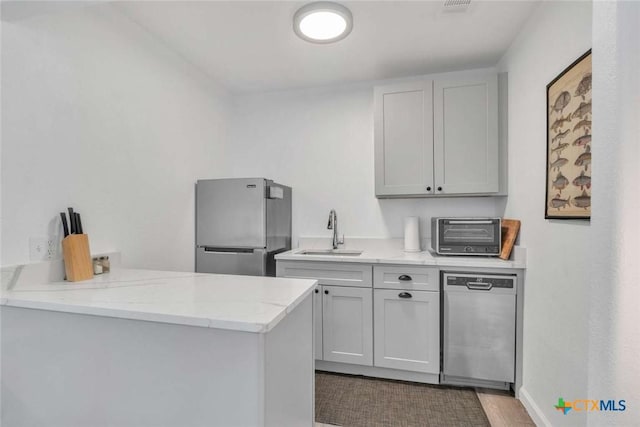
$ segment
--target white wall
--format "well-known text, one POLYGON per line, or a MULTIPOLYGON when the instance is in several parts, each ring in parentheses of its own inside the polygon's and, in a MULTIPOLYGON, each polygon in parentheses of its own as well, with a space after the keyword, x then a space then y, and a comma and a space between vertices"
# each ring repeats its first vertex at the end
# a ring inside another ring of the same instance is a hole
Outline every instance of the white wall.
MULTIPOLYGON (((573 413, 566 416, 552 407, 560 396, 566 399, 587 399, 588 308, 589 272, 590 255, 594 250, 590 223, 585 221, 544 220, 546 144, 546 85, 566 67, 591 47, 591 2, 542 2, 501 61, 500 68, 509 73, 509 196, 504 216, 522 219, 520 244, 527 248, 527 268, 525 285, 523 399, 538 422, 559 425, 583 425, 586 421, 584 414, 573 413)), ((598 187, 599 177, 595 172, 594 179, 598 187)))
POLYGON ((497 198, 391 199, 377 200, 374 195, 373 82, 346 86, 256 94, 236 98, 232 116, 232 133, 227 174, 231 176, 260 175, 293 187, 293 244, 301 236, 331 236, 331 231, 326 229, 330 209, 336 209, 339 221, 339 232, 352 237, 403 237, 403 216, 413 215, 422 217, 422 237, 430 235, 426 222, 431 216, 446 215, 467 215, 488 216, 497 214, 497 198))
POLYGON ((639 315, 640 289, 640 251, 637 244, 640 239, 640 193, 637 186, 640 181, 640 71, 640 2, 595 2, 593 20, 594 31, 593 94, 594 101, 593 114, 596 119, 593 130, 594 146, 594 173, 598 174, 593 193, 593 245, 591 274, 593 278, 590 288, 589 396, 598 399, 624 399, 627 403, 627 411, 616 413, 589 413, 589 425, 637 425, 639 421, 637 404, 640 400, 640 367, 637 360, 640 353, 639 315))
POLYGON ((60 234, 58 213, 71 205, 83 214, 83 224, 89 236, 92 251, 122 250, 125 265, 190 271, 194 267, 194 185, 196 178, 218 177, 226 129, 226 108, 223 94, 193 67, 105 3, 94 7, 19 21, 2 23, 2 256, 1 265, 29 262, 28 237, 60 234))

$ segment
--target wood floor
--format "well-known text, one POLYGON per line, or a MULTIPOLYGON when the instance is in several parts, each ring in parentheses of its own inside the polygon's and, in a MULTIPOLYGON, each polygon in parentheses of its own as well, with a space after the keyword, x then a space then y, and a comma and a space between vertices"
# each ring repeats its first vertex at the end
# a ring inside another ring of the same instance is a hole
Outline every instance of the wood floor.
MULTIPOLYGON (((535 424, 529 416, 522 404, 516 399, 508 393, 489 389, 476 389, 477 395, 488 418, 492 427, 508 427, 515 426, 528 427, 530 426, 535 427, 535 424)), ((335 427, 329 424, 315 423, 315 427, 335 427)))
POLYGON ((536 426, 530 417, 520 401, 516 399, 508 393, 504 392, 487 389, 476 389, 477 394, 486 415, 490 422, 492 427, 527 426, 536 426))

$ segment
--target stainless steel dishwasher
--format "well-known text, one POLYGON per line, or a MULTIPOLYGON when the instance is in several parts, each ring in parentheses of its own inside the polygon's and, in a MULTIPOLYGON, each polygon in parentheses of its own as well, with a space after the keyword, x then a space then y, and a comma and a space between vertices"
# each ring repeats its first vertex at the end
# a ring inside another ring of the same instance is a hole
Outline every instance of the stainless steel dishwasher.
POLYGON ((442 382, 449 384, 479 386, 508 389, 515 379, 516 307, 516 283, 517 279, 515 275, 489 275, 483 274, 444 272, 443 277, 443 337, 443 365, 442 382))

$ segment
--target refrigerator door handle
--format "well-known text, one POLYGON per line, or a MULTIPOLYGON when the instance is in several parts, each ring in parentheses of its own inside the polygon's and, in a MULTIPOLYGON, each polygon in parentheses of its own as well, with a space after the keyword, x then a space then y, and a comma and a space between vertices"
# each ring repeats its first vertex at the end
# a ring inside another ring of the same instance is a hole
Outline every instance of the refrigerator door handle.
POLYGON ((202 246, 205 253, 218 254, 229 254, 250 253, 254 253, 255 249, 249 248, 226 248, 206 246, 202 246))

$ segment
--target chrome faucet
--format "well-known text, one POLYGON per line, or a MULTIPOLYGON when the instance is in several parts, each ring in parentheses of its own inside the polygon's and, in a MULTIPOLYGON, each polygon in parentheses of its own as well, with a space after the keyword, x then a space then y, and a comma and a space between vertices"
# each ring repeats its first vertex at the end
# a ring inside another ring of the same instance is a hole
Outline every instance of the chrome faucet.
POLYGON ((333 236, 332 245, 333 249, 338 249, 338 245, 344 244, 344 234, 341 241, 338 237, 338 223, 336 211, 333 208, 330 213, 327 229, 333 229, 333 236))

